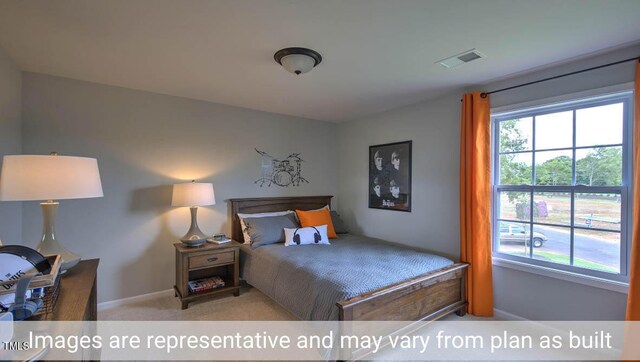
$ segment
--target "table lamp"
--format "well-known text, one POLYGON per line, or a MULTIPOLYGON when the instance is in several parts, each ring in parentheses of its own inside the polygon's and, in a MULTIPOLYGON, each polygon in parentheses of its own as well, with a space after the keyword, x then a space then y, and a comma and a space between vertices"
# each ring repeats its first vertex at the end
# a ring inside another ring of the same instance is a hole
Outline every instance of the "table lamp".
POLYGON ((40 203, 43 214, 43 236, 36 250, 45 255, 57 254, 61 255, 61 273, 75 266, 82 257, 64 248, 58 239, 55 232, 55 220, 59 203, 52 200, 104 197, 102 189, 97 160, 93 158, 66 156, 60 156, 53 152, 49 155, 14 155, 4 156, 0 178, 0 201, 45 201, 40 203))
POLYGON ((197 210, 199 206, 215 205, 215 197, 212 183, 196 183, 194 179, 192 182, 188 183, 175 184, 173 187, 172 206, 186 207, 190 207, 191 215, 191 224, 190 228, 187 232, 180 240, 185 244, 189 246, 202 246, 206 241, 207 236, 199 229, 197 222, 197 210))

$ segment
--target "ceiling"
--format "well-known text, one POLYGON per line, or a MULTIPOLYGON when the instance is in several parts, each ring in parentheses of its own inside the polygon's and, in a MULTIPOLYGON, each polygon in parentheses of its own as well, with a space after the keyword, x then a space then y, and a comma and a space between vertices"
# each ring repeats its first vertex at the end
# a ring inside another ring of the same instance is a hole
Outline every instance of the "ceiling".
POLYGON ((337 122, 354 119, 438 96, 455 90, 545 65, 640 40, 639 0, 416 0, 127 0, 58 0, 54 1, 2 0, 0 4, 0 44, 23 70, 184 97, 306 118, 337 122), (309 47, 321 53, 324 61, 309 73, 298 76, 288 73, 273 60, 274 51, 289 46, 309 47), (473 48, 482 52, 488 57, 448 71, 434 62, 473 48))

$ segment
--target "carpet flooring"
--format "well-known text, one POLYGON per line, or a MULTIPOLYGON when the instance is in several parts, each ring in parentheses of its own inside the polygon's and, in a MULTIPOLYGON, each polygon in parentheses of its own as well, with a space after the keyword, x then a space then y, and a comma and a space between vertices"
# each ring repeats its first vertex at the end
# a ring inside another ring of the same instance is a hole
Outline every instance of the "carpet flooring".
MULTIPOLYGON (((104 310, 98 312, 98 319, 105 321, 157 321, 190 320, 198 321, 215 320, 227 321, 232 320, 261 321, 280 320, 285 321, 298 319, 271 299, 256 289, 248 286, 243 286, 239 298, 231 295, 222 295, 207 300, 192 302, 187 310, 181 310, 179 301, 173 294, 143 301, 129 303, 126 305, 104 310)), ((455 315, 446 316, 443 320, 487 320, 483 318, 479 318, 468 315, 461 318, 455 315)))

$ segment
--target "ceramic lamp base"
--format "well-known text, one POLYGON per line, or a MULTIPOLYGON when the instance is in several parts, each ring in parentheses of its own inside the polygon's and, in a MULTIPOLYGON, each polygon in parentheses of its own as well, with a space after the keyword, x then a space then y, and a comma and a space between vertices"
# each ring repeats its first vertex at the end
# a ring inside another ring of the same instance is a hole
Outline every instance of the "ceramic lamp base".
POLYGON ((199 229, 197 222, 197 207, 190 207, 191 217, 191 224, 190 228, 184 236, 180 239, 185 245, 193 247, 200 246, 205 244, 207 236, 199 229))
POLYGON ((180 241, 184 244, 189 247, 198 247, 204 245, 206 242, 206 238, 204 241, 200 240, 190 240, 180 239, 180 241))
POLYGON ((48 201, 40 204, 43 212, 43 236, 36 250, 44 255, 50 255, 59 254, 61 257, 61 274, 72 268, 80 262, 81 256, 66 249, 58 240, 55 233, 55 221, 59 202, 48 201))

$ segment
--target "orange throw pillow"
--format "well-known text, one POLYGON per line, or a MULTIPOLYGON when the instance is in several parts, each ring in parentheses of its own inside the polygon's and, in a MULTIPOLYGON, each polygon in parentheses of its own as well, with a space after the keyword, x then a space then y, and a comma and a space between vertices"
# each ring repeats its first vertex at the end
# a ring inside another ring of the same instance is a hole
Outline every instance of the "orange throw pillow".
POLYGON ((330 239, 338 238, 334 228, 331 217, 330 212, 327 208, 322 210, 314 211, 309 211, 295 210, 299 220, 302 227, 307 227, 316 226, 327 225, 327 234, 330 239))

